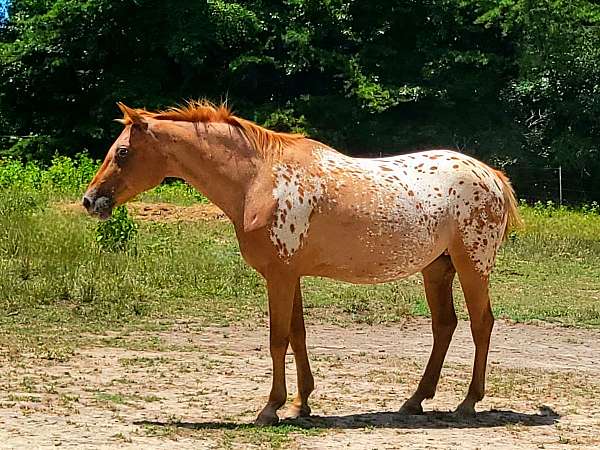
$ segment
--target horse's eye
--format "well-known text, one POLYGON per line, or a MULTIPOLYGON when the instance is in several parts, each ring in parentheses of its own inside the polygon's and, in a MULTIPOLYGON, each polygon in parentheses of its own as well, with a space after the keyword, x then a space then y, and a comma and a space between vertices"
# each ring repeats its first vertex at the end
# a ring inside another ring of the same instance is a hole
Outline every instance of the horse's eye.
POLYGON ((121 159, 127 157, 129 151, 128 147, 119 147, 117 150, 117 156, 121 159))

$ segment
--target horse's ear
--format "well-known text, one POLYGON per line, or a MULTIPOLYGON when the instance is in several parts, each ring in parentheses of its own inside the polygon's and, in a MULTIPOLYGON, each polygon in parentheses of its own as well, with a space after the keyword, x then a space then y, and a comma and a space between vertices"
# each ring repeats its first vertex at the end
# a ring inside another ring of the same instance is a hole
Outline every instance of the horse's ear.
POLYGON ((270 177, 256 177, 260 180, 261 178, 265 181, 257 181, 251 186, 246 195, 244 207, 244 232, 250 232, 255 231, 268 225, 273 218, 276 205, 276 201, 272 193, 273 189, 270 177))
POLYGON ((131 122, 132 124, 140 126, 141 129, 145 131, 148 129, 148 122, 144 116, 137 110, 130 108, 123 103, 118 101, 117 105, 125 117, 121 120, 117 119, 118 121, 125 124, 131 122))

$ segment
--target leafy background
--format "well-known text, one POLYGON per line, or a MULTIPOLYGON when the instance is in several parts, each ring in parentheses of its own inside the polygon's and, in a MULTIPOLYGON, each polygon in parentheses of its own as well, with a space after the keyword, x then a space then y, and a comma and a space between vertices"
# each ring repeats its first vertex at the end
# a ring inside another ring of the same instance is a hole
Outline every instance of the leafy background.
POLYGON ((275 129, 304 132, 348 153, 358 155, 390 154, 431 147, 457 148, 506 169, 515 181, 521 196, 527 196, 544 170, 562 165, 567 197, 573 202, 600 199, 600 6, 589 0, 270 0, 225 1, 157 0, 11 0, 0 28, 0 155, 47 162, 57 153, 71 156, 85 151, 94 158, 101 157, 118 132, 116 100, 140 107, 161 108, 192 98, 207 97, 216 101, 227 99, 238 114, 275 129))

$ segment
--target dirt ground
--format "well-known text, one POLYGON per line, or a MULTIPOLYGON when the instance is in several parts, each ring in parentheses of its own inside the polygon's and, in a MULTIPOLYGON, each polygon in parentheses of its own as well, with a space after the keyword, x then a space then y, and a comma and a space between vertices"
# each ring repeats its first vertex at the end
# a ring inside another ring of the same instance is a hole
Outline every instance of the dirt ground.
MULTIPOLYGON (((151 203, 136 201, 127 204, 128 210, 135 219, 148 221, 167 222, 193 222, 199 220, 227 220, 226 215, 216 206, 212 204, 195 204, 191 206, 181 206, 168 203, 151 203)), ((59 210, 79 214, 86 213, 80 203, 59 203, 55 205, 59 210)))
MULTIPOLYGON (((0 448, 9 448, 196 448, 304 448, 308 449, 475 448, 599 448, 600 442, 600 332, 545 326, 519 325, 498 321, 494 332, 489 362, 488 395, 478 406, 478 416, 471 420, 456 420, 448 411, 459 403, 468 386, 473 350, 467 322, 461 322, 451 346, 436 398, 425 403, 426 415, 405 417, 396 414, 403 401, 415 388, 426 361, 432 340, 428 320, 412 319, 393 326, 339 327, 309 324, 309 349, 317 386, 312 398, 313 418, 284 422, 284 426, 257 430, 249 425, 266 399, 270 383, 270 361, 267 342, 268 330, 264 325, 205 329, 192 321, 175 323, 168 331, 90 336, 89 345, 79 348, 68 358, 51 360, 25 354, 0 354, 0 448)), ((287 358, 289 395, 294 394, 295 374, 292 355, 287 358)))

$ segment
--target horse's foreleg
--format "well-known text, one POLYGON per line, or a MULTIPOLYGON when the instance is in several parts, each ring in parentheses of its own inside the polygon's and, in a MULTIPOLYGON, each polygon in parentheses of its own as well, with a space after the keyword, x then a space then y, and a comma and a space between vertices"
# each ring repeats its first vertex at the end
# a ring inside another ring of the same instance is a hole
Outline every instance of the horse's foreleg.
POLYGON ((455 269, 449 257, 442 255, 427 267, 423 271, 424 282, 427 300, 431 313, 432 320, 433 346, 429 360, 416 392, 405 402, 400 411, 406 414, 419 414, 423 412, 421 402, 434 397, 444 360, 455 329, 457 325, 457 320, 454 308, 452 293, 452 284, 455 274, 455 269))
POLYGON ((267 404, 262 410, 255 421, 255 425, 272 425, 278 423, 277 410, 285 403, 287 396, 285 377, 285 356, 289 342, 292 311, 297 280, 282 276, 269 276, 267 280, 270 326, 270 351, 273 367, 272 387, 267 404))
POLYGON ((294 354, 297 371, 297 377, 298 391, 288 415, 290 417, 298 417, 309 416, 311 412, 308 402, 308 397, 314 389, 314 379, 310 367, 306 345, 306 333, 303 315, 302 299, 300 282, 299 279, 296 285, 292 315, 290 341, 294 354))
POLYGON ((492 313, 488 289, 489 277, 478 272, 467 258, 453 258, 463 291, 470 319, 472 336, 476 349, 471 383, 466 398, 458 407, 456 413, 463 416, 473 416, 475 412, 475 404, 483 399, 485 391, 485 380, 487 359, 494 318, 492 313))

